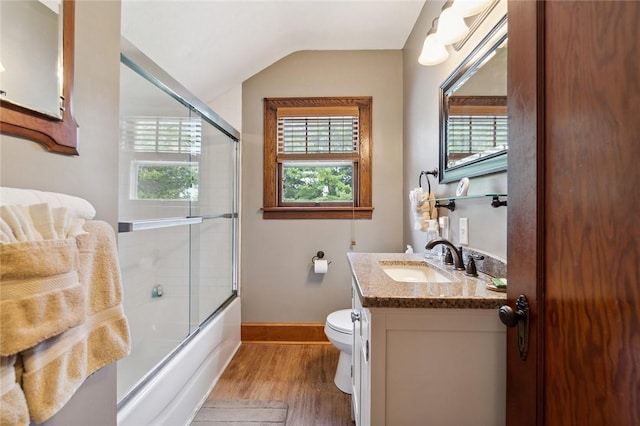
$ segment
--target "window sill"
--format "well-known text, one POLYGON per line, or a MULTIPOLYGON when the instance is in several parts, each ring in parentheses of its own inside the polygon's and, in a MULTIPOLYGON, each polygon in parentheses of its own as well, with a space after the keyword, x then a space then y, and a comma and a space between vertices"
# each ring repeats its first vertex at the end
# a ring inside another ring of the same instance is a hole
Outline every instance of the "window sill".
POLYGON ((266 207, 262 209, 263 215, 263 219, 371 219, 374 207, 358 207, 354 209, 350 207, 266 207))

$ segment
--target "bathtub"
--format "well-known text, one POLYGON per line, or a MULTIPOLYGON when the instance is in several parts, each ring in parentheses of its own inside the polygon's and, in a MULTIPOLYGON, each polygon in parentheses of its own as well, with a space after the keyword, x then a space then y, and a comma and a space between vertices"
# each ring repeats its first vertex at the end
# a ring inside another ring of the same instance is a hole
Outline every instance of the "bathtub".
POLYGON ((173 355, 166 360, 158 371, 118 405, 117 422, 119 426, 141 426, 145 425, 168 426, 188 425, 204 402, 240 345, 240 299, 236 297, 226 304, 195 333, 187 339, 173 355))

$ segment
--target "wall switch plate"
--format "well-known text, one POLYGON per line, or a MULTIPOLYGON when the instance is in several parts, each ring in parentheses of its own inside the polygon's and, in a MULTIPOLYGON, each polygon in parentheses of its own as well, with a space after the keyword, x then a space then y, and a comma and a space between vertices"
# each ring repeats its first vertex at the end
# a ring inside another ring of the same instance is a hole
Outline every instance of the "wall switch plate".
POLYGON ((459 243, 462 245, 468 245, 469 243, 469 225, 468 218, 459 218, 459 243))

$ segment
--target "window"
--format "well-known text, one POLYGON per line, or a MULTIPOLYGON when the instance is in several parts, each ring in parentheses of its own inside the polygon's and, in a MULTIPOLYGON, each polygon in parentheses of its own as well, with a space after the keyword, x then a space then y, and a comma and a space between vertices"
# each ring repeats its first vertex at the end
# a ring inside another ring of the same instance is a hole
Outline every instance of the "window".
POLYGON ((201 117, 129 117, 121 121, 121 141, 124 151, 163 153, 201 154, 202 122, 201 117))
POLYGON ((132 161, 130 200, 161 200, 184 201, 197 201, 199 180, 198 171, 198 163, 191 162, 159 161, 132 161))
POLYGON ((506 97, 500 96, 457 96, 449 98, 449 112, 447 118, 447 151, 448 167, 453 167, 498 153, 506 150, 508 145, 507 136, 507 120, 506 97))
POLYGON ((201 153, 202 131, 202 121, 200 117, 129 117, 121 121, 121 140, 123 152, 132 152, 135 158, 131 161, 130 182, 130 200, 140 200, 197 201, 199 181, 198 162, 193 160, 201 153), (142 160, 150 157, 154 160, 142 160))
POLYGON ((290 218, 295 219, 370 219, 372 215, 371 136, 371 97, 351 98, 267 98, 264 102, 264 195, 263 218, 268 219, 290 218))

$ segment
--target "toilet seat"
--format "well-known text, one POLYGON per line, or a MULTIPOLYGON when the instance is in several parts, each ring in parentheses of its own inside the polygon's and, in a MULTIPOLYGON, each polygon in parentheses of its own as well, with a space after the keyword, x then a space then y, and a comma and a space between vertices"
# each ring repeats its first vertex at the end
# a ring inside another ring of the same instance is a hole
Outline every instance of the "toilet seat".
POLYGON ((351 309, 345 309, 343 310, 335 311, 327 316, 326 325, 333 330, 340 333, 352 335, 351 309))

